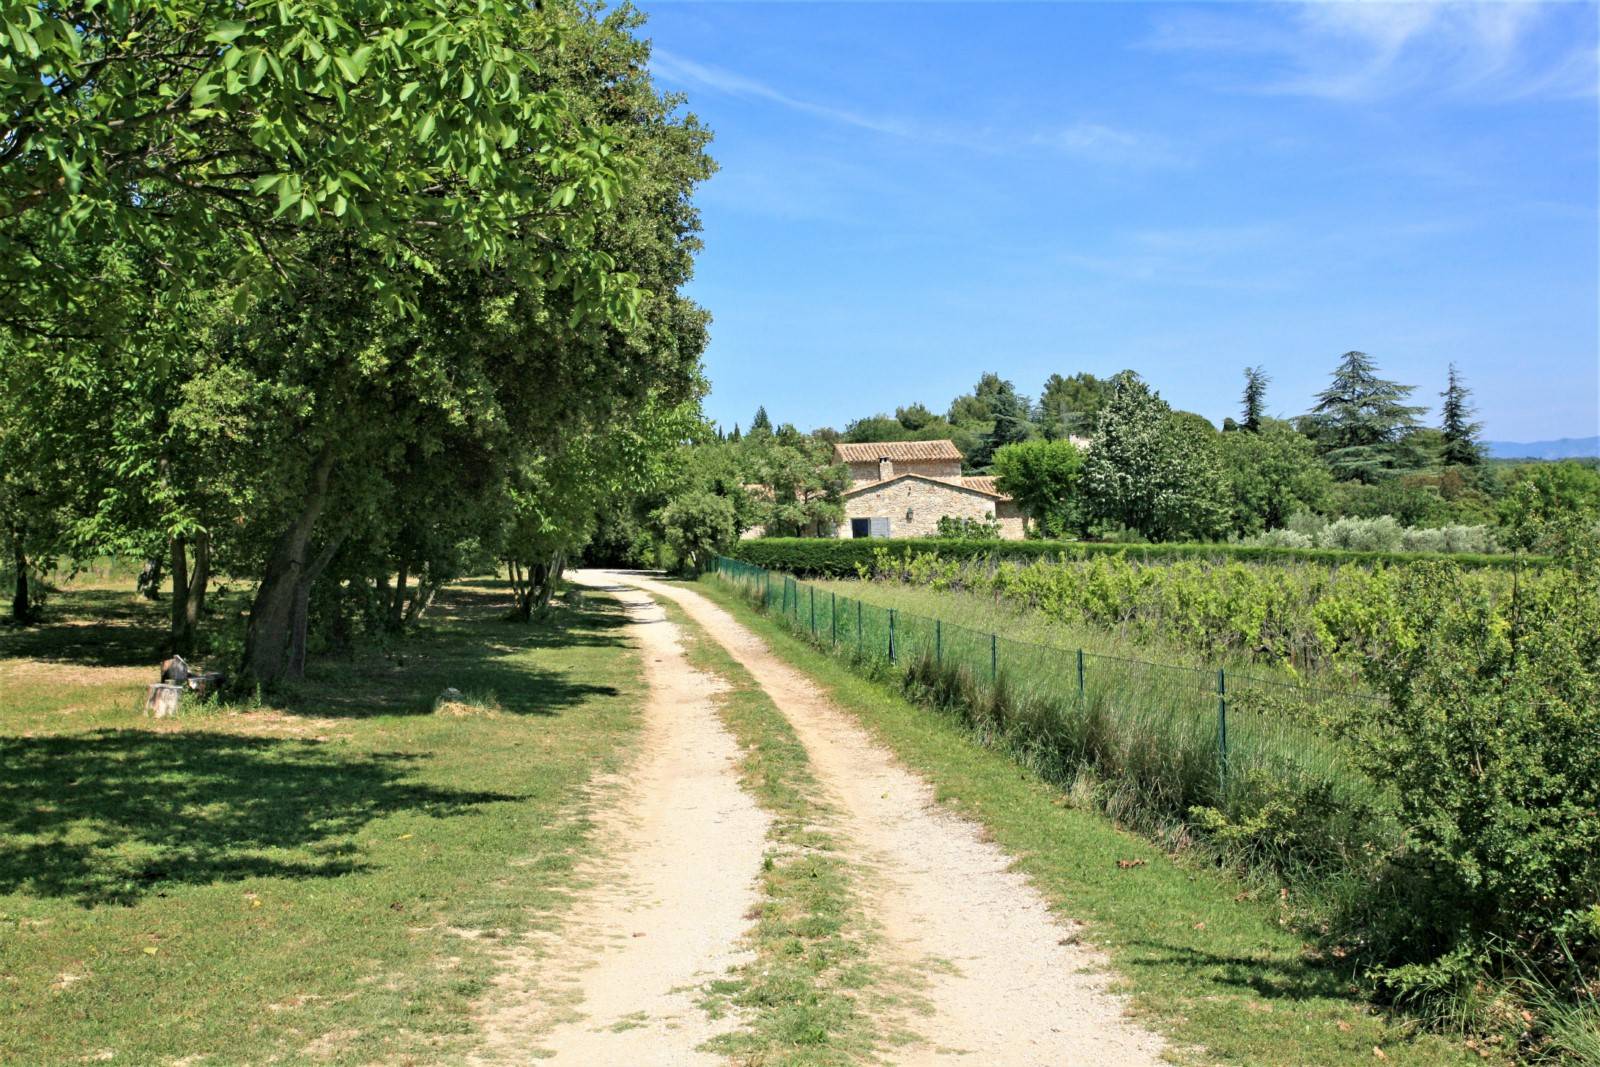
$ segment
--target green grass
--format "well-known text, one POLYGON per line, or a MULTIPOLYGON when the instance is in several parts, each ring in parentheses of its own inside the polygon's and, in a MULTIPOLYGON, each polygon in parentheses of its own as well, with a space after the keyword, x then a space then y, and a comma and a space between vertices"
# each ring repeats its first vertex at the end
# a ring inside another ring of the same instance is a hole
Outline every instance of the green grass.
POLYGON ((440 595, 437 615, 413 636, 351 658, 316 661, 305 683, 257 706, 186 707, 178 719, 151 721, 139 710, 145 681, 152 680, 164 608, 102 583, 63 589, 39 628, 0 631, 0 1003, 0 1063, 74 1063, 110 1053, 116 1062, 456 1063, 473 1044, 473 1005, 488 992, 496 944, 554 916, 567 900, 589 827, 579 791, 592 774, 616 768, 638 725, 642 691, 637 658, 621 636, 621 612, 599 603, 560 612, 552 623, 523 626, 500 621, 505 598, 495 583, 464 583, 440 595), (468 694, 464 706, 434 714, 433 700, 450 685, 468 694))
POLYGON ((657 598, 685 638, 690 662, 699 670, 719 676, 727 687, 716 696, 719 714, 743 751, 741 783, 773 818, 761 876, 762 900, 750 940, 754 961, 712 984, 706 1007, 718 1015, 731 1003, 745 1011, 742 1028, 713 1042, 712 1049, 762 1067, 838 1067, 859 1062, 875 1046, 898 1035, 874 1033, 871 1016, 907 999, 912 980, 868 960, 874 938, 857 889, 862 873, 846 859, 829 827, 831 811, 823 802, 805 750, 788 721, 750 674, 671 602, 657 598))
POLYGON ((1246 1065, 1376 1063, 1375 1047, 1394 1062, 1424 1066, 1487 1062, 1457 1042, 1418 1031, 1404 1020, 1377 1013, 1361 997, 1353 966, 1312 949, 1308 938, 1295 930, 1296 902, 1184 857, 1175 858, 1145 837, 1116 826, 1084 798, 1065 793, 993 747, 956 717, 913 705, 888 685, 854 674, 850 664, 790 633, 782 622, 759 612, 736 590, 709 577, 696 587, 765 639, 779 656, 807 673, 843 707, 852 710, 877 737, 932 782, 941 801, 982 823, 1056 908, 1090 924, 1089 938, 1107 950, 1115 969, 1125 977, 1138 1015, 1184 1046, 1206 1050, 1195 1060, 1246 1065))

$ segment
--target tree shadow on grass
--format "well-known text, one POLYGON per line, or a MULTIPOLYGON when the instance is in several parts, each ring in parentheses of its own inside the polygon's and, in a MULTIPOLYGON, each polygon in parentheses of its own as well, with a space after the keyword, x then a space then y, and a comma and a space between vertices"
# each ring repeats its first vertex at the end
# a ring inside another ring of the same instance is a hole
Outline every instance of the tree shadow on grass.
POLYGON ((166 640, 164 621, 165 604, 141 600, 127 592, 94 589, 53 593, 43 622, 24 627, 0 629, 0 658, 29 658, 47 662, 99 667, 152 666, 160 661, 166 640))
POLYGON ((1299 1001, 1319 999, 1350 999, 1348 975, 1341 975, 1333 968, 1303 958, 1283 959, 1209 952, 1198 948, 1147 940, 1131 942, 1132 960, 1136 965, 1182 970, 1202 975, 1215 984, 1249 990, 1264 999, 1299 1001))
POLYGON ((102 730, 86 734, 6 739, 0 745, 0 892, 72 899, 85 906, 132 903, 169 885, 194 885, 259 877, 330 878, 365 870, 354 836, 370 821, 403 812, 446 818, 461 815, 481 805, 523 799, 515 795, 429 786, 411 780, 424 757, 404 753, 352 754, 315 741, 192 731, 171 734, 132 730, 102 730))

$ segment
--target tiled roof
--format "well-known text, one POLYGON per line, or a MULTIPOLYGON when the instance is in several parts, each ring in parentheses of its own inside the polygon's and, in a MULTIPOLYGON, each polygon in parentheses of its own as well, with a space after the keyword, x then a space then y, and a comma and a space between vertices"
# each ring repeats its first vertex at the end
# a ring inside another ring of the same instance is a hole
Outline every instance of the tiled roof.
POLYGON ((902 473, 892 478, 879 481, 864 481, 854 483, 843 495, 847 497, 908 479, 912 479, 936 486, 947 486, 953 489, 979 493, 1001 500, 1012 499, 992 488, 993 478, 963 478, 956 480, 930 477, 926 475, 914 473, 902 473))
POLYGON ((962 454, 950 440, 853 443, 838 443, 834 445, 835 461, 848 463, 875 462, 885 457, 893 461, 917 461, 962 460, 962 454))

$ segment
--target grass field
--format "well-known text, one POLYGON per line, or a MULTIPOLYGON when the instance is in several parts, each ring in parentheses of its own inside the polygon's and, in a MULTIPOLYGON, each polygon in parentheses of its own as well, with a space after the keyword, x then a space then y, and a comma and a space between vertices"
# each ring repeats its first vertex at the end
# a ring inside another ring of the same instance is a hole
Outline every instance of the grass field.
POLYGON ((1510 1062, 1491 1048, 1485 1057, 1453 1040, 1417 1032, 1405 1022, 1376 1013, 1362 1000, 1351 972, 1338 959, 1318 954, 1293 928, 1294 902, 1197 863, 1179 862, 1140 835, 1119 828, 1088 804, 1048 784, 948 716, 911 704, 888 686, 857 675, 846 662, 793 635, 782 622, 759 612, 735 589, 709 577, 695 586, 768 641, 780 656, 804 671, 913 767, 928 777, 943 802, 983 823, 1054 905, 1089 924, 1091 938, 1108 951, 1116 969, 1126 976, 1138 1014, 1184 1043, 1208 1049, 1199 1062, 1282 1065, 1394 1062, 1421 1065, 1510 1062))
POLYGON ((473 1004, 486 990, 498 941, 560 912, 588 829, 579 789, 592 774, 616 767, 637 726, 642 684, 635 654, 621 636, 622 615, 603 600, 562 612, 559 627, 500 622, 506 600, 495 582, 463 583, 441 594, 435 617, 386 651, 315 662, 304 685, 261 706, 193 707, 176 719, 152 721, 139 708, 160 642, 162 608, 93 578, 53 597, 45 625, 0 632, 0 1002, 0 1062, 34 1065, 107 1059, 119 1063, 433 1063, 458 1061, 473 1041, 473 1004), (464 703, 434 712, 435 697, 450 685, 466 693, 464 703))

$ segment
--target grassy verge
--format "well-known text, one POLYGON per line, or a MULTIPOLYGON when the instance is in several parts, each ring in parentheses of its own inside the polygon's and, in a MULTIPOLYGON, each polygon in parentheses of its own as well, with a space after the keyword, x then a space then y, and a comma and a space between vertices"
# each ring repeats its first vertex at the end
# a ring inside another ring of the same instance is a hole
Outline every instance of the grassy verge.
POLYGON ((871 1017, 894 1003, 897 981, 867 958, 872 936, 856 887, 861 875, 845 858, 828 826, 829 814, 804 749, 787 720, 748 672, 670 601, 658 600, 685 637, 690 662, 699 670, 718 676, 727 686, 717 697, 720 716, 742 749, 741 783, 774 818, 761 877, 762 901, 751 939, 755 962, 711 986, 706 1007, 715 1014, 732 1004, 745 1010, 745 1026, 713 1043, 713 1049, 763 1067, 841 1067, 858 1062, 887 1035, 875 1034, 871 1017))
MULTIPOLYGON (((954 718, 913 705, 888 686, 857 676, 847 663, 790 634, 782 623, 758 612, 741 594, 711 578, 696 587, 765 639, 776 653, 811 676, 842 706, 855 712, 874 734, 932 782, 942 801, 983 823, 1055 906, 1090 924, 1090 937, 1109 952, 1114 967, 1125 976, 1138 1014, 1186 1045, 1207 1050, 1195 1057, 1230 1064, 1263 1065, 1370 1063, 1380 1059, 1426 1066, 1487 1061, 1458 1042, 1418 1032, 1404 1022, 1372 1011, 1359 995, 1354 974, 1336 958, 1318 958, 1292 926, 1293 902, 1197 864, 1181 862, 1139 835, 1123 830, 998 751, 973 742, 982 739, 954 718)), ((1487 1049, 1488 1062, 1505 1061, 1498 1051, 1487 1049)))
POLYGON ((103 1058, 127 1063, 455 1063, 473 1045, 473 1005, 489 986, 496 943, 561 908, 590 826, 577 798, 590 775, 616 766, 638 723, 642 686, 636 657, 623 642, 621 613, 603 603, 560 613, 552 623, 521 626, 500 621, 504 594, 490 583, 460 585, 441 594, 436 618, 386 651, 318 663, 302 687, 255 707, 191 708, 174 720, 150 721, 138 708, 160 639, 161 607, 135 598, 127 588, 68 588, 53 600, 45 626, 0 634, 0 1001, 0 1063, 54 1064, 103 1058), (432 702, 446 686, 467 694, 463 702, 435 713, 432 702))

